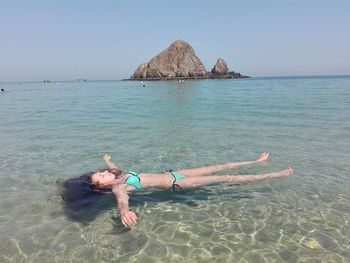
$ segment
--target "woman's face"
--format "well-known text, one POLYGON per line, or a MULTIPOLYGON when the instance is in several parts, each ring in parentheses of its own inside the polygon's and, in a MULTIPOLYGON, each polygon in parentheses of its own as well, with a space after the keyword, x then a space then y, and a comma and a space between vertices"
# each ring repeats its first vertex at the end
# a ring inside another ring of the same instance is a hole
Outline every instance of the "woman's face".
POLYGON ((105 172, 97 172, 91 176, 91 181, 93 184, 102 185, 107 185, 113 181, 114 179, 115 181, 115 175, 107 170, 103 171, 105 172))

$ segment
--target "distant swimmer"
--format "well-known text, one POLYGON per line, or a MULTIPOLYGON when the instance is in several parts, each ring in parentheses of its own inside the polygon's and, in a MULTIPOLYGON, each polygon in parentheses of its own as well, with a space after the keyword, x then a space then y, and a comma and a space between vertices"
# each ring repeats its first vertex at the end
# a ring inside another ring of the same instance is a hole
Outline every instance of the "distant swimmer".
POLYGON ((2 87, 1 89, 1 93, 5 92, 5 91, 2 87))
POLYGON ((250 183, 267 179, 271 179, 285 177, 293 173, 293 169, 290 167, 281 171, 277 172, 252 175, 209 175, 215 172, 230 169, 237 169, 244 165, 257 164, 267 160, 269 156, 269 152, 263 152, 256 160, 243 162, 235 162, 210 166, 167 171, 163 173, 140 173, 132 171, 123 172, 120 167, 113 163, 109 154, 105 154, 103 157, 107 170, 96 172, 92 172, 75 179, 71 179, 64 184, 65 190, 62 194, 63 199, 69 204, 73 202, 73 198, 77 204, 82 206, 88 203, 77 199, 88 198, 89 189, 90 187, 90 200, 94 202, 107 191, 112 192, 115 196, 118 211, 120 215, 122 224, 128 228, 137 223, 137 215, 129 209, 129 192, 139 192, 148 189, 156 190, 162 189, 171 192, 180 192, 185 189, 195 188, 222 183, 227 184, 239 184, 250 183), (79 188, 82 195, 78 198, 79 188))

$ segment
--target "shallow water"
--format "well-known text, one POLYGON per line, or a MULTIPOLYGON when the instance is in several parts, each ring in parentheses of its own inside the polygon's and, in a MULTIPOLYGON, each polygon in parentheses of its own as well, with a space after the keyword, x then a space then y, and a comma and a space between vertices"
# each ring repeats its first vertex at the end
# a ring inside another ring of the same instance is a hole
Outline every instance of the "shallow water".
POLYGON ((318 77, 292 78, 255 78, 242 80, 167 82, 147 82, 144 89, 139 82, 106 81, 81 83, 65 82, 48 84, 34 83, 0 83, 7 92, 0 94, 0 180, 0 262, 248 262, 350 262, 350 167, 348 163, 350 156, 350 77, 318 77), (59 195, 60 191, 57 183, 103 167, 100 156, 105 152, 110 152, 114 161, 126 170, 153 172, 236 161, 254 160, 260 153, 267 150, 273 153, 268 162, 232 171, 223 171, 218 174, 254 174, 282 170, 291 164, 295 170, 294 176, 241 186, 233 185, 212 186, 183 193, 147 192, 131 196, 130 206, 139 215, 139 222, 130 232, 121 226, 112 195, 107 195, 88 208, 78 211, 69 210, 59 195))

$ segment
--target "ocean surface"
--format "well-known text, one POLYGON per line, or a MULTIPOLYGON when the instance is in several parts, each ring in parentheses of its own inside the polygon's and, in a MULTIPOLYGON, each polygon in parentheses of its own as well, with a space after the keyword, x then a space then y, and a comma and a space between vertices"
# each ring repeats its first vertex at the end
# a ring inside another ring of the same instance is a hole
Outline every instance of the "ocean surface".
POLYGON ((0 83, 5 92, 0 95, 0 262, 187 262, 269 262, 350 262, 350 77, 304 77, 256 78, 237 80, 212 80, 175 82, 145 82, 146 88, 140 82, 118 81, 107 81, 43 83, 0 83), (139 221, 130 231, 121 225, 113 196, 107 193, 96 202, 79 210, 70 209, 60 195, 62 182, 88 172, 103 169, 102 154, 108 151, 112 156, 112 160, 124 169, 142 172, 162 172, 168 169, 178 169, 238 161, 253 161, 265 150, 272 153, 267 162, 217 173, 225 175, 255 174, 278 171, 291 165, 295 171, 293 176, 243 185, 215 185, 180 193, 160 192, 143 192, 130 195, 130 208, 138 214, 139 221))

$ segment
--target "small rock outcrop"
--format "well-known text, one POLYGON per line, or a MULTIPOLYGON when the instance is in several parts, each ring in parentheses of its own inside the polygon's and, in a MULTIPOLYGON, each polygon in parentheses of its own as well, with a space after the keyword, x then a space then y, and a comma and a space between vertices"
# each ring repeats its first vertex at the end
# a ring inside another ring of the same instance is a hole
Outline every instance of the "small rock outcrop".
POLYGON ((230 72, 226 62, 221 58, 218 59, 211 72, 207 72, 202 62, 196 55, 194 50, 188 43, 183 40, 177 40, 166 49, 154 57, 148 62, 142 64, 137 68, 132 76, 127 80, 152 80, 197 79, 223 79, 244 78, 248 77, 235 72, 230 72))
POLYGON ((141 79, 164 78, 188 78, 203 77, 207 75, 205 68, 201 61, 196 55, 192 47, 186 42, 182 40, 177 40, 169 46, 169 47, 146 63, 144 63, 139 66, 131 77, 131 79, 141 79))
POLYGON ((247 78, 247 76, 244 76, 239 73, 233 71, 229 71, 227 64, 224 59, 220 58, 219 58, 210 73, 208 73, 208 78, 213 79, 223 79, 242 78, 247 78))
POLYGON ((229 68, 228 68, 227 64, 224 59, 220 58, 219 58, 211 71, 212 74, 215 75, 224 75, 228 73, 229 72, 229 68))

